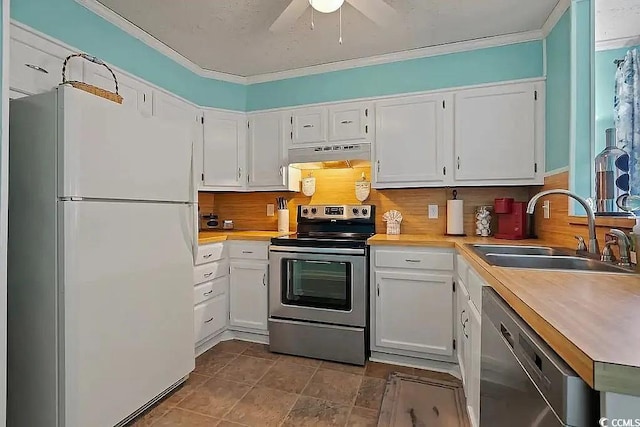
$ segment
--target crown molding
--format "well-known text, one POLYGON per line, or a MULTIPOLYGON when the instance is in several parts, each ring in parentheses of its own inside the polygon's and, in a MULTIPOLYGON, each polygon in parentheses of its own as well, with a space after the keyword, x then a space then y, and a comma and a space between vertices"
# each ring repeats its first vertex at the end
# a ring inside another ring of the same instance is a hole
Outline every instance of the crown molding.
MULTIPOLYGON (((76 2, 132 36, 200 76, 234 83, 247 85, 304 76, 395 62, 486 48, 502 46, 544 39, 545 35, 544 30, 536 30, 439 45, 356 59, 340 61, 295 69, 257 75, 247 77, 205 69, 193 62, 142 29, 105 6, 96 0, 75 0, 76 2)), ((571 0, 560 0, 551 15, 554 15, 561 4, 567 3, 557 19, 563 14, 571 0)))
POLYGON ((622 48, 629 47, 640 46, 640 36, 636 35, 636 36, 625 37, 613 39, 596 41, 595 44, 595 51, 602 51, 622 48))
POLYGON ((96 0, 75 0, 76 2, 137 39, 183 66, 198 75, 202 77, 210 78, 240 84, 246 84, 246 78, 241 76, 204 69, 134 24, 96 0))
POLYGON ((311 75, 343 70, 415 59, 468 51, 485 48, 502 46, 543 39, 541 30, 530 31, 490 37, 415 49, 368 57, 342 61, 283 71, 246 77, 248 84, 253 84, 311 75))
POLYGON ((547 19, 544 24, 542 28, 543 37, 546 38, 551 32, 555 26, 560 20, 566 11, 570 8, 571 4, 571 0, 559 0, 547 19))

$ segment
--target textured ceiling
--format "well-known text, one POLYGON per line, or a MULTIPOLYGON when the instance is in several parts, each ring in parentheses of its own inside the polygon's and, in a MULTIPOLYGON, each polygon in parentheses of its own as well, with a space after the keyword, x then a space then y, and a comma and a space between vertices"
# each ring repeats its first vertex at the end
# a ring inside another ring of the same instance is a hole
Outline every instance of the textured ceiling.
POLYGON ((595 38, 597 42, 631 38, 635 37, 636 41, 629 41, 629 45, 640 44, 640 0, 596 0, 595 38))
POLYGON ((338 13, 327 14, 315 13, 315 31, 310 29, 311 13, 309 8, 289 30, 278 33, 269 32, 269 27, 289 4, 290 0, 98 0, 103 4, 203 68, 243 76, 249 76, 395 52, 441 44, 540 29, 559 0, 384 0, 399 13, 399 23, 386 28, 380 28, 346 2, 343 8, 343 45, 338 44, 338 13))

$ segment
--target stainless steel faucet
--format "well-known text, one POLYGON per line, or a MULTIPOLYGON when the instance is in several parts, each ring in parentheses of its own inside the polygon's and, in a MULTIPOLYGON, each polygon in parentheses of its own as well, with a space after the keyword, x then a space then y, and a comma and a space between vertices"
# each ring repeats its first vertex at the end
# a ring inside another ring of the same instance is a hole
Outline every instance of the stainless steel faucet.
POLYGON ((631 243, 629 238, 623 231, 616 229, 610 229, 608 235, 613 237, 614 239, 613 243, 618 245, 620 252, 620 260, 618 264, 623 267, 631 267, 630 258, 630 249, 631 243))
POLYGON ((554 189, 552 190, 542 191, 532 197, 528 204, 527 209, 527 214, 533 214, 535 209, 536 204, 539 199, 548 195, 557 194, 565 195, 578 201, 584 208, 587 214, 589 234, 588 249, 588 253, 600 255, 599 247, 596 235, 595 224, 595 216, 592 209, 585 200, 576 194, 567 190, 561 189, 554 189))

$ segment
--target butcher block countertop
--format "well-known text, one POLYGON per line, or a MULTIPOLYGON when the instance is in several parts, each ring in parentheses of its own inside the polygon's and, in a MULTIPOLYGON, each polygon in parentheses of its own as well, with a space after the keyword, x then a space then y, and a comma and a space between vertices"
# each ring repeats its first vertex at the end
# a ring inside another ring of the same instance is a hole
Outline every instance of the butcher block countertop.
POLYGON ((272 238, 292 234, 290 233, 282 233, 275 231, 245 231, 223 230, 218 231, 203 231, 199 232, 198 241, 200 245, 225 241, 230 240, 270 241, 272 238))
POLYGON ((389 245, 456 248, 483 279, 595 390, 640 396, 640 275, 508 268, 491 266, 473 252, 465 243, 514 244, 545 245, 544 241, 538 240, 507 241, 488 238, 415 235, 402 235, 398 236, 376 235, 369 240, 370 245, 389 245))

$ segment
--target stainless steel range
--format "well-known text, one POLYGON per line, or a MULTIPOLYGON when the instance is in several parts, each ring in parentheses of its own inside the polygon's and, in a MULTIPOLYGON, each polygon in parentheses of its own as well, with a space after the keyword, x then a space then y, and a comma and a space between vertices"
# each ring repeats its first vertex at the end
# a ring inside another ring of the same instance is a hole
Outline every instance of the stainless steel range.
POLYGON ((368 248, 365 241, 375 233, 375 206, 367 205, 350 206, 346 205, 318 206, 298 206, 298 233, 287 237, 274 238, 270 247, 269 329, 271 351, 328 360, 364 365, 368 350, 367 332, 368 282, 368 248))

